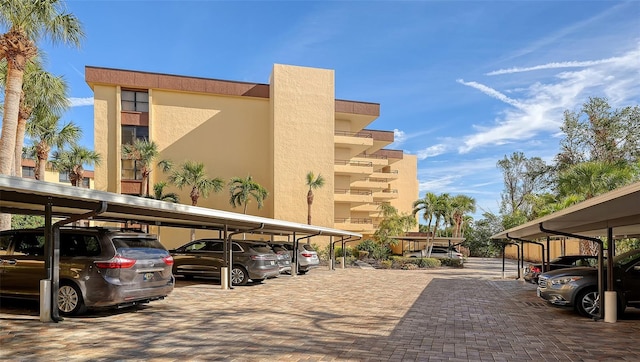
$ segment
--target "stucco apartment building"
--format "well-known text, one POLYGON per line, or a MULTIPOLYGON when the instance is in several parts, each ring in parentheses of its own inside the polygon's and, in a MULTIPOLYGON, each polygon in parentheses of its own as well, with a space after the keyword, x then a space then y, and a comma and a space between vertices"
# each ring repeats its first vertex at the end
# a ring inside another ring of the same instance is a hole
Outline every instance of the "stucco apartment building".
MULTIPOLYGON (((379 204, 387 201, 401 212, 410 213, 413 201, 418 199, 417 158, 400 150, 384 149, 394 141, 394 132, 366 128, 380 115, 380 104, 336 99, 334 70, 275 64, 268 84, 231 81, 87 66, 85 70, 86 81, 94 93, 94 150, 102 155, 104 161, 94 169, 95 189, 126 194, 138 194, 140 189, 140 174, 131 160, 122 160, 121 146, 135 138, 146 137, 157 144, 160 152, 159 160, 171 160, 176 168, 186 161, 202 162, 209 177, 219 177, 227 181, 231 178, 250 176, 270 192, 261 210, 254 201, 249 203, 247 214, 307 224, 306 174, 311 171, 325 177, 325 186, 314 191, 315 197, 312 208, 312 224, 362 233, 366 236, 373 234, 379 221, 379 204)), ((229 189, 198 200, 198 206, 241 213, 243 209, 231 207, 229 189)), ((171 248, 189 240, 188 230, 172 230, 169 238, 163 228, 161 241, 171 248)), ((179 193, 181 203, 190 204, 189 191, 172 186, 166 190, 179 193)), ((151 175, 150 185, 168 178, 157 166, 151 175)), ((206 231, 199 230, 197 237, 209 236, 206 231)))

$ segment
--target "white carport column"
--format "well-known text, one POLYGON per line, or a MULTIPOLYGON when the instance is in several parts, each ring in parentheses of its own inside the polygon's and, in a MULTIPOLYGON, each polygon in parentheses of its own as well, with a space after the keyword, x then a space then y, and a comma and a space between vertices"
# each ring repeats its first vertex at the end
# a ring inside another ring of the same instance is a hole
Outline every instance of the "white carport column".
POLYGON ((604 307, 605 305, 604 314, 604 321, 610 323, 615 323, 617 320, 617 295, 616 291, 604 291, 604 307))
POLYGON ((40 281, 40 322, 52 322, 51 313, 51 286, 52 284, 50 279, 44 279, 40 281))

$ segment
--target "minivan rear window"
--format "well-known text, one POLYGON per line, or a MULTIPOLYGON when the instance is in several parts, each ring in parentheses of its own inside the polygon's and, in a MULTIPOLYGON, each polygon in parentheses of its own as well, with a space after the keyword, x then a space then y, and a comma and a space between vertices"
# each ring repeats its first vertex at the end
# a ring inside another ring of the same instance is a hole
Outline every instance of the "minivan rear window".
POLYGON ((165 250, 164 246, 155 238, 135 238, 121 237, 113 238, 113 242, 116 249, 127 248, 145 248, 160 249, 165 250))

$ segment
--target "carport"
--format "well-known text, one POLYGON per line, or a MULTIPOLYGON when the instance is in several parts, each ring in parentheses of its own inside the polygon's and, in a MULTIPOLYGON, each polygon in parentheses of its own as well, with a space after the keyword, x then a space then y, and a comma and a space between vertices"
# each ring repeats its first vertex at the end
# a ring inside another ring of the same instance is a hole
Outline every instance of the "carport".
MULTIPOLYGON (((51 284, 40 297, 41 320, 45 322, 57 322, 62 320, 58 313, 53 296, 57 295, 59 276, 59 227, 81 220, 93 220, 98 221, 213 230, 217 230, 226 241, 225 245, 226 265, 230 266, 232 236, 242 233, 255 233, 285 236, 294 244, 294 250, 297 250, 299 240, 317 236, 328 236, 332 246, 334 238, 345 239, 363 238, 361 234, 335 229, 235 213, 144 198, 39 181, 4 175, 0 175, 0 212, 15 214, 40 215, 45 217, 46 255, 47 281, 51 284)), ((230 289, 230 274, 223 271, 221 283, 223 289, 230 289)), ((291 269, 294 277, 297 267, 291 269)), ((294 264, 298 262, 294 253, 294 264)))
POLYGON ((551 242, 551 237, 561 236, 589 240, 598 244, 599 248, 598 277, 598 286, 600 298, 600 318, 604 318, 605 322, 616 322, 617 312, 616 293, 613 289, 613 273, 607 273, 607 290, 604 291, 604 277, 605 279, 603 256, 605 250, 603 241, 607 241, 607 269, 612 271, 613 255, 616 239, 640 237, 640 182, 638 182, 595 197, 562 210, 499 233, 490 237, 494 239, 509 240, 538 243, 542 241, 551 242))

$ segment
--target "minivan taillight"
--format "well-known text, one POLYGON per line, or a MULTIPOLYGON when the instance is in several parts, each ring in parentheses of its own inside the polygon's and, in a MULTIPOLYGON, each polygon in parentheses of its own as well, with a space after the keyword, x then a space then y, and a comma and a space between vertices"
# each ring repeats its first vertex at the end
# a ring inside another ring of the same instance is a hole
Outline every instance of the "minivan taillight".
POLYGON ((166 265, 171 266, 174 264, 174 260, 172 256, 170 255, 168 255, 163 258, 163 261, 166 265))
POLYGON ((96 266, 101 269, 124 269, 133 267, 137 261, 134 259, 127 258, 120 256, 116 256, 110 260, 104 261, 99 261, 95 262, 96 266))

